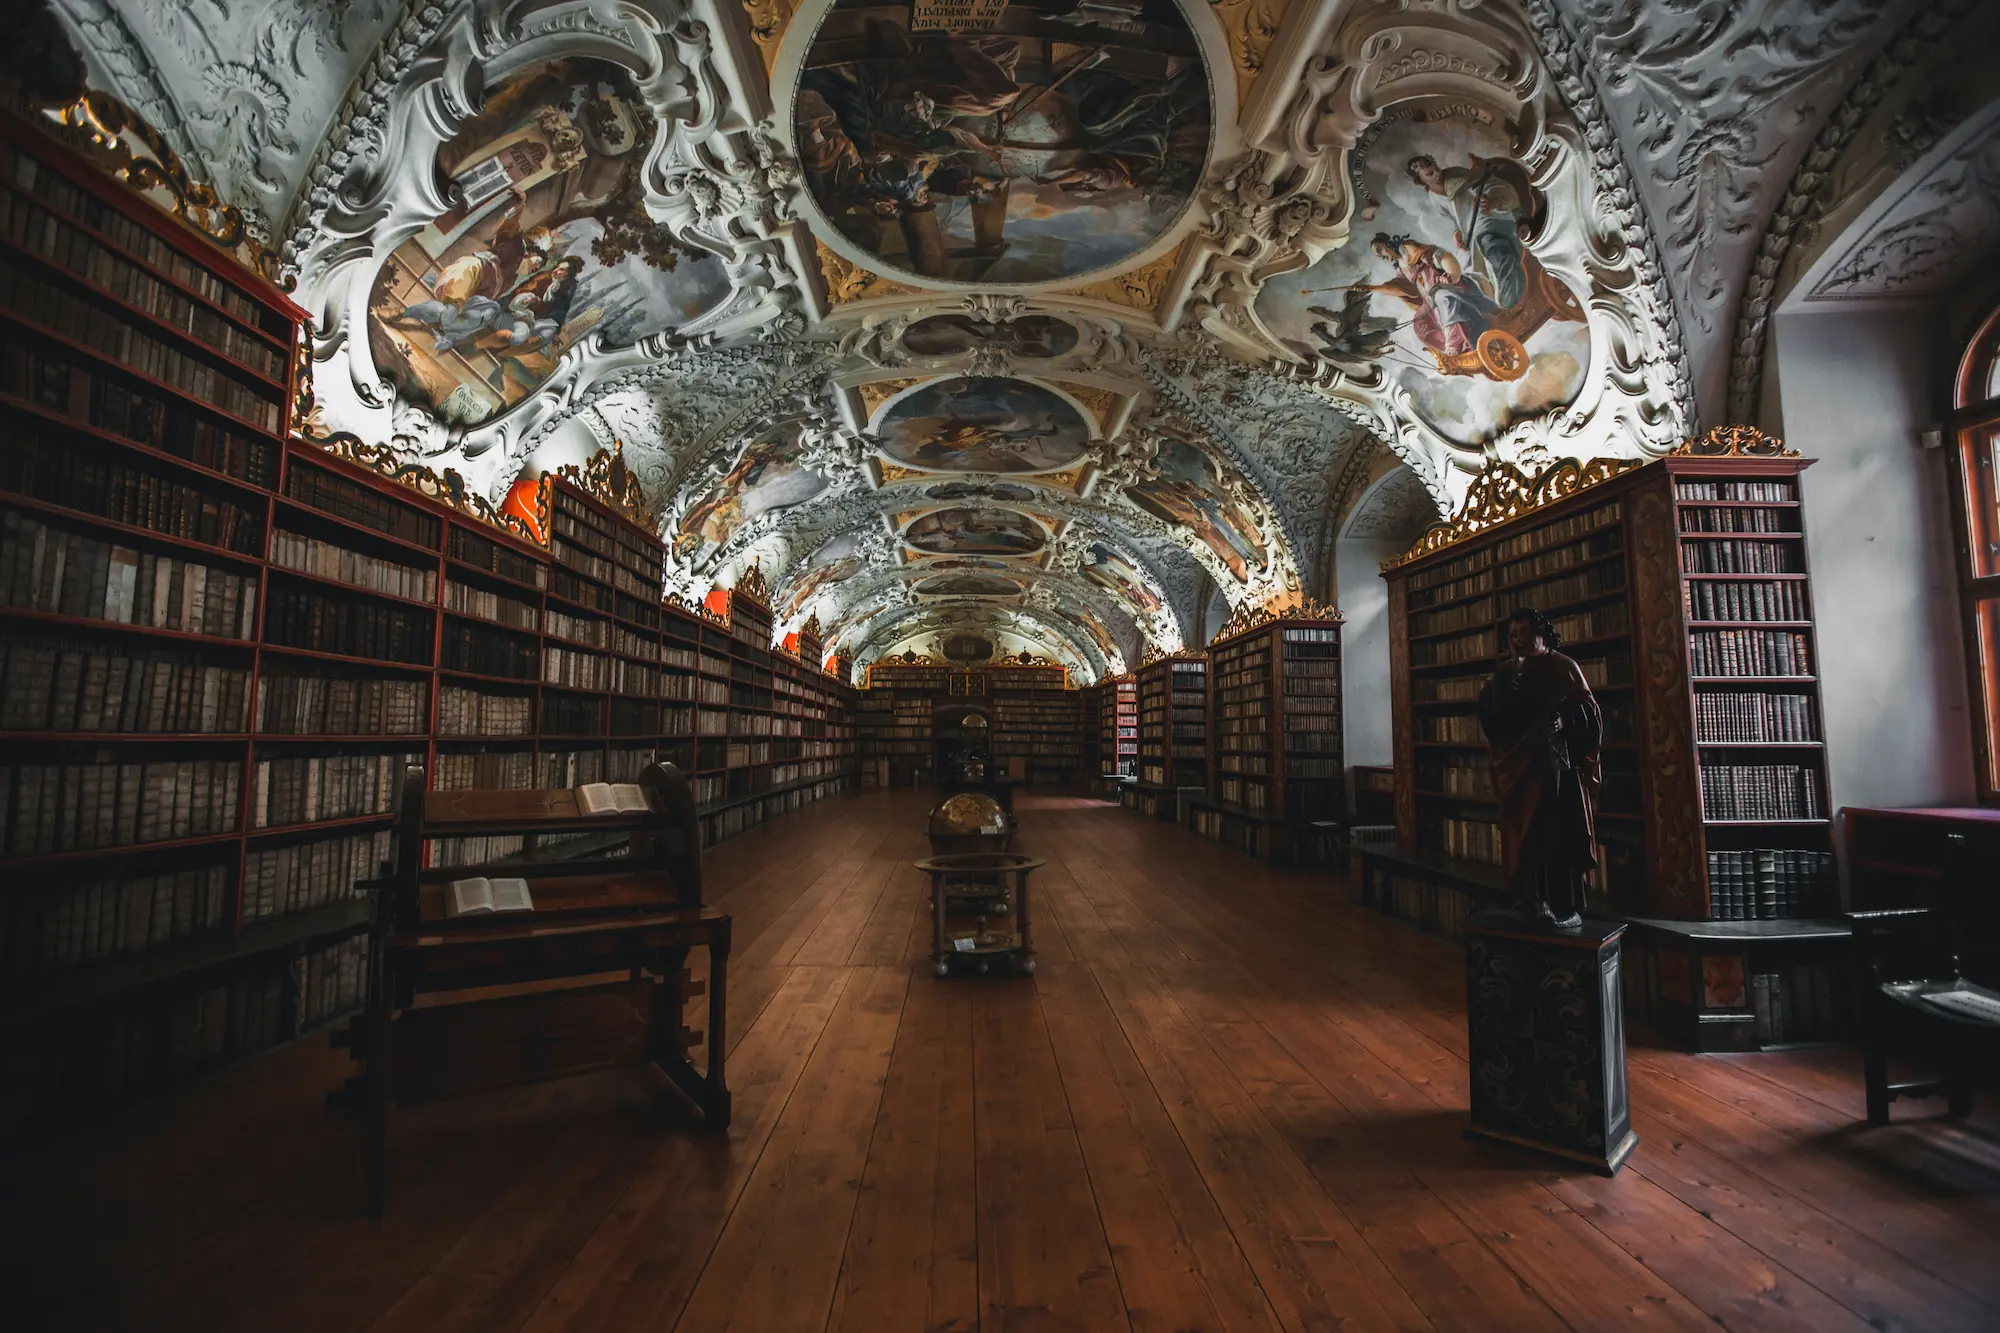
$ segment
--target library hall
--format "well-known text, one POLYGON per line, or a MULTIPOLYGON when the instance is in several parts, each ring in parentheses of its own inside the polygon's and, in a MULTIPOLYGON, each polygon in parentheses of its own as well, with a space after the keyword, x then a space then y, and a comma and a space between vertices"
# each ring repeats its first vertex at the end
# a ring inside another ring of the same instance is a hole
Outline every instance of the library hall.
POLYGON ((2000 1333, 2000 2, 1962 0, 16 0, 0 60, 0 1329, 48 1333, 2000 1333))

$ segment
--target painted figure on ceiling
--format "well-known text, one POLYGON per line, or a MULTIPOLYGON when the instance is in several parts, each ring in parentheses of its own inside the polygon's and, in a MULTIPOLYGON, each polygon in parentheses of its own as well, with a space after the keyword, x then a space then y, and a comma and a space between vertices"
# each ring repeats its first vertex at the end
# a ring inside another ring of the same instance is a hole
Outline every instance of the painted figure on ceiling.
POLYGON ((1405 169, 1449 223, 1455 246, 1469 255, 1472 274, 1498 307, 1508 310, 1520 305, 1528 286, 1527 251, 1522 232, 1534 214, 1537 196, 1521 164, 1509 158, 1469 155, 1467 167, 1442 167, 1428 154, 1410 157, 1405 169))

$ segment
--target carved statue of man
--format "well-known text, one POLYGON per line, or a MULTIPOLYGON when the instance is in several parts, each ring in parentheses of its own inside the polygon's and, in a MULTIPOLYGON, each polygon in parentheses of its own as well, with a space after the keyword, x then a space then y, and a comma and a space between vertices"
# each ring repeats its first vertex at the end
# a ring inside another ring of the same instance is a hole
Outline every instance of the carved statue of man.
POLYGON ((1503 836, 1504 866, 1510 888, 1548 924, 1559 929, 1580 928, 1586 878, 1596 862, 1594 827, 1600 792, 1601 712, 1575 660, 1559 652, 1560 637, 1545 614, 1526 607, 1516 609, 1507 622, 1507 646, 1479 698, 1479 713, 1487 738, 1503 836))

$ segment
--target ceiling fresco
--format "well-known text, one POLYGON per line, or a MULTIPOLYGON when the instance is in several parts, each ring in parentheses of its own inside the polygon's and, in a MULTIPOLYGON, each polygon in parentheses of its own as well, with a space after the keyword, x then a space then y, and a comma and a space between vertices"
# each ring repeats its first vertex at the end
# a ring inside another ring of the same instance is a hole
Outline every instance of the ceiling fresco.
POLYGON ((1050 472, 1077 463, 1090 441, 1090 428, 1077 408, 1046 387, 1020 380, 969 376, 929 383, 890 403, 871 430, 884 456, 909 467, 935 471, 987 473, 1050 472))
POLYGON ((1763 7, 1629 0, 1485 0, 1485 4, 1311 5, 1262 0, 1001 0, 916 5, 845 0, 523 0, 519 3, 53 0, 95 87, 125 102, 245 219, 245 245, 312 315, 312 437, 352 436, 498 501, 519 478, 618 449, 661 523, 671 592, 698 597, 756 564, 771 581, 779 634, 817 616, 831 646, 860 660, 963 633, 1099 674, 1190 643, 1213 595, 1239 610, 1323 595, 1334 538, 1407 526, 1451 506, 1489 456, 1655 456, 1714 421, 1724 383, 1751 395, 1772 303, 1940 289, 1968 242, 1997 228, 1977 200, 1994 175, 1982 74, 1945 79, 1970 0, 1777 0, 1763 7), (1892 162, 1841 151, 1864 123, 1908 149, 1892 162), (1964 106, 1908 93, 1927 79, 1964 106))
POLYGON ((976 7, 992 16, 954 31, 922 7, 840 0, 824 15, 804 52, 790 112, 794 142, 811 201, 860 263, 909 279, 1000 285, 1045 283, 1109 268, 1145 249, 1169 228, 1195 195, 1211 139, 1210 93, 1198 42, 1173 2, 1077 5, 1073 0, 1023 0, 976 7))

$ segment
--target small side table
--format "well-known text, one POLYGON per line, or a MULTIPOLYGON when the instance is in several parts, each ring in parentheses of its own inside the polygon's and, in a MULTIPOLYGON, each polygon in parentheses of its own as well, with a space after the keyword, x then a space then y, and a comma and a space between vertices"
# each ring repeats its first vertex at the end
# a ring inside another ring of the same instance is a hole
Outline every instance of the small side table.
POLYGON ((1044 859, 1019 853, 994 851, 938 854, 914 864, 930 876, 933 923, 933 963, 936 976, 946 976, 956 967, 984 974, 996 963, 1007 964, 1023 975, 1035 972, 1029 887, 1029 874, 1046 863, 1044 859))
POLYGON ((1631 1127, 1621 1003, 1620 941, 1626 927, 1616 922, 1586 920, 1578 932, 1555 931, 1525 912, 1490 910, 1472 914, 1466 923, 1471 1122, 1466 1134, 1530 1147, 1584 1164, 1607 1176, 1615 1174, 1638 1141, 1631 1127))

